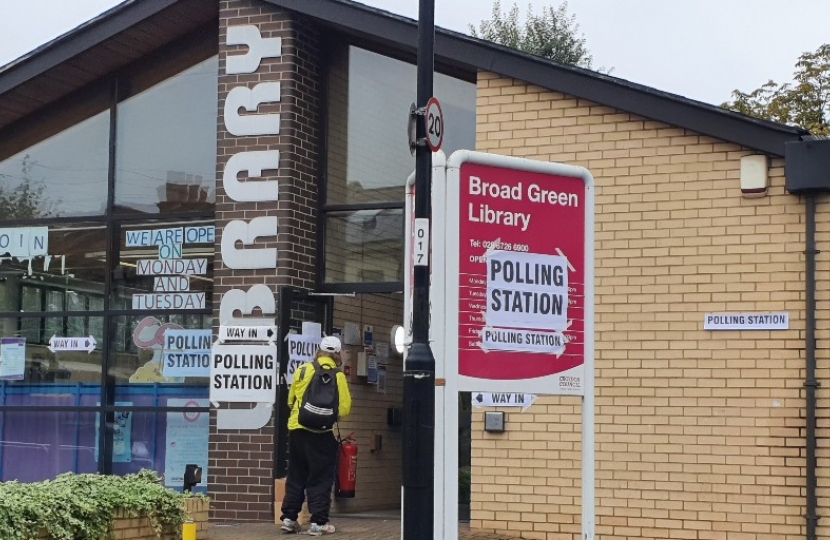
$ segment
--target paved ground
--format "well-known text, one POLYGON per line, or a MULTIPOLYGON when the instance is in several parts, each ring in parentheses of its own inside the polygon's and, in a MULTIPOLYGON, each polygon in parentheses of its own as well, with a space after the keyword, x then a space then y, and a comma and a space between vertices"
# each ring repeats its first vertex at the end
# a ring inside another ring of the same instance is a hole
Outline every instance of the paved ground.
MULTIPOLYGON (((336 534, 328 535, 334 540, 395 540, 401 538, 401 526, 400 519, 395 515, 378 514, 380 515, 355 517, 333 516, 331 522, 336 526, 336 534)), ((244 524, 213 524, 206 536, 201 534, 198 540, 288 540, 294 535, 283 534, 277 525, 270 523, 244 524)), ((473 531, 466 525, 461 525, 459 529, 459 538, 465 540, 515 540, 515 537, 509 537, 473 531)))

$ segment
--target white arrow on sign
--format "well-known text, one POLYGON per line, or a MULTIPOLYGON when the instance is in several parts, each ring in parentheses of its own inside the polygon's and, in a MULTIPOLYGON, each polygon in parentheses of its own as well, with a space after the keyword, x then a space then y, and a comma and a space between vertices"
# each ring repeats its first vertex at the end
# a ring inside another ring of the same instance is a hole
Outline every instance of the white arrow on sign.
POLYGON ((227 341, 266 342, 276 341, 277 335, 277 328, 273 326, 226 326, 222 325, 219 330, 219 342, 223 343, 227 341))
POLYGON ((58 337, 54 335, 50 338, 48 349, 54 353, 61 351, 86 351, 90 354, 96 347, 97 343, 94 337, 91 335, 87 337, 58 337))

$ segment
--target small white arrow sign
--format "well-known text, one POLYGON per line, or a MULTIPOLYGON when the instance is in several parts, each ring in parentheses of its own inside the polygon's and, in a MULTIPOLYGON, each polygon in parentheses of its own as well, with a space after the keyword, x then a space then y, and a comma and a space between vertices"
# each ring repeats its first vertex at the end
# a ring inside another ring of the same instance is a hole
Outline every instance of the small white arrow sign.
POLYGON ((95 339, 92 335, 85 337, 58 337, 54 335, 50 338, 48 348, 53 353, 65 351, 86 351, 90 354, 96 347, 97 343, 95 339))
POLYGON ((489 406, 504 407, 521 407, 523 412, 527 410, 535 401, 537 396, 533 394, 515 393, 474 392, 472 394, 472 403, 474 407, 485 407, 489 406))
POLYGON ((219 331, 219 342, 223 343, 227 341, 243 341, 266 342, 276 341, 277 335, 277 328, 273 326, 227 326, 221 325, 219 331))

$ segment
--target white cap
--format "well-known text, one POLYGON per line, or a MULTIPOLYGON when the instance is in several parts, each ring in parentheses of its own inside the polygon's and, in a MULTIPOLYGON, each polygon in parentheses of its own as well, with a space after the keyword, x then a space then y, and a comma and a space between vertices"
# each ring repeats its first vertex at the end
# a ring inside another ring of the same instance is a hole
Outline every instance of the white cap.
POLYGON ((336 337, 332 336, 325 336, 321 341, 319 349, 327 352, 338 353, 341 351, 341 344, 340 340, 336 337))

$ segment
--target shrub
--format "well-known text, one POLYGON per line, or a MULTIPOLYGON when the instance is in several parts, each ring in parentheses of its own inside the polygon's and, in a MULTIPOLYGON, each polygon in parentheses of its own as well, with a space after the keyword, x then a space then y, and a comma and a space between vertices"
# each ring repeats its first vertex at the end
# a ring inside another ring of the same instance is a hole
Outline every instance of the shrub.
POLYGON ((164 528, 179 527, 187 518, 184 501, 186 496, 163 486, 161 479, 155 471, 144 470, 138 473, 125 476, 107 476, 95 474, 64 474, 51 481, 24 484, 17 482, 0 483, 0 537, 4 540, 37 540, 40 531, 45 531, 53 540, 111 540, 113 536, 112 525, 116 513, 129 518, 146 516, 160 538, 164 528))

